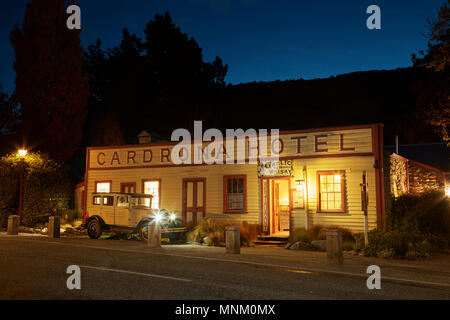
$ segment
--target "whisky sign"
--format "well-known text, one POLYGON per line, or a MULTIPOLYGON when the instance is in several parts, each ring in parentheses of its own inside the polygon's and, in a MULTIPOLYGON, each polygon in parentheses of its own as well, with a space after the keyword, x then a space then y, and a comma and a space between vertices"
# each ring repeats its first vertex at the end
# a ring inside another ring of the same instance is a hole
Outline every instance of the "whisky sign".
POLYGON ((268 160, 264 161, 260 161, 258 164, 258 177, 290 177, 292 174, 292 160, 268 160))

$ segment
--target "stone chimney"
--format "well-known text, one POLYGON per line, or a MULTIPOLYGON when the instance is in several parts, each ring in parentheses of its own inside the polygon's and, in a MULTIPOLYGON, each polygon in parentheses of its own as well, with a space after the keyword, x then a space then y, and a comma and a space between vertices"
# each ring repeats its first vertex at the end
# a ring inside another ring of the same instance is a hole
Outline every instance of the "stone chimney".
POLYGON ((151 143, 151 135, 145 130, 143 130, 138 136, 139 145, 140 144, 147 144, 151 143))

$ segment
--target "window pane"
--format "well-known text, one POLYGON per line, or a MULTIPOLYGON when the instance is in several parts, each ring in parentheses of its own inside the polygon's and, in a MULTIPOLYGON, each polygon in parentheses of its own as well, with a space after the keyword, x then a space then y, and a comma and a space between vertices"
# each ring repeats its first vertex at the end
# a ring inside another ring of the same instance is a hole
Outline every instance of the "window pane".
POLYGON ((319 178, 320 184, 319 188, 320 196, 320 210, 329 211, 338 210, 338 211, 342 210, 342 190, 341 192, 342 184, 342 174, 319 174, 319 178))
POLYGON ((238 182, 238 191, 239 193, 243 193, 244 191, 244 183, 243 179, 239 179, 238 182))
POLYGON ((100 205, 101 203, 101 196, 94 196, 93 199, 93 204, 96 205, 100 205))
POLYGON ((97 183, 96 186, 96 192, 110 192, 110 187, 111 183, 109 182, 104 182, 100 183, 97 183))
POLYGON ((128 200, 128 196, 118 196, 117 199, 117 207, 128 207, 129 202, 128 200))
POLYGON ((114 197, 112 196, 104 196, 103 199, 103 205, 112 206, 113 204, 114 197))
POLYGON ((237 179, 228 178, 226 184, 227 184, 227 188, 225 196, 226 198, 226 206, 225 210, 245 210, 245 196, 244 179, 241 178, 237 179))
POLYGON ((242 194, 229 194, 227 203, 228 209, 233 210, 244 210, 244 195, 242 194))
MULTIPOLYGON (((154 209, 159 209, 159 196, 160 198, 159 189, 159 183, 158 179, 153 181, 148 181, 144 182, 144 192, 145 194, 149 194, 153 196, 151 207, 154 209)), ((150 199, 145 199, 147 207, 150 203, 150 199)))

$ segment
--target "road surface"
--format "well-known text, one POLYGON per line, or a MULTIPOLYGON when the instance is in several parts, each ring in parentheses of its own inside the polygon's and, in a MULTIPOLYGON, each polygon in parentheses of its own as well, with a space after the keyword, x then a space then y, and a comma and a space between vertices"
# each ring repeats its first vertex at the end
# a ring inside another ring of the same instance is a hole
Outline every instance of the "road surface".
MULTIPOLYGON (((321 270, 305 269, 280 265, 276 256, 265 255, 264 249, 253 255, 254 259, 246 259, 245 251, 240 255, 216 254, 212 256, 205 254, 209 249, 192 249, 188 247, 149 249, 142 243, 135 241, 112 240, 68 239, 49 239, 45 237, 32 237, 0 236, 0 299, 193 299, 198 300, 209 299, 262 299, 266 300, 307 299, 450 299, 450 286, 438 286, 417 282, 382 281, 381 290, 369 290, 366 285, 367 277, 350 275, 343 272, 329 273, 321 270), (78 265, 81 271, 81 290, 69 290, 65 284, 69 276, 66 272, 69 265, 78 265)), ((215 252, 224 248, 214 248, 215 252)))

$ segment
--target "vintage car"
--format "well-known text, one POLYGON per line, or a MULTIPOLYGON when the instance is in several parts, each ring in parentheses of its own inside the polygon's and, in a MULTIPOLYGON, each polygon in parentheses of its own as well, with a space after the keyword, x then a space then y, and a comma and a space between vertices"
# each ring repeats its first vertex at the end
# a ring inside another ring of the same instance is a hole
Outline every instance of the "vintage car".
POLYGON ((91 195, 90 204, 84 218, 83 227, 87 229, 87 232, 90 238, 95 239, 99 238, 104 230, 118 232, 125 232, 138 233, 141 240, 146 240, 148 232, 148 223, 156 223, 160 224, 162 233, 179 233, 184 231, 179 220, 175 214, 170 214, 166 209, 152 209, 152 196, 147 194, 122 193, 112 192, 106 193, 94 193, 91 195))

